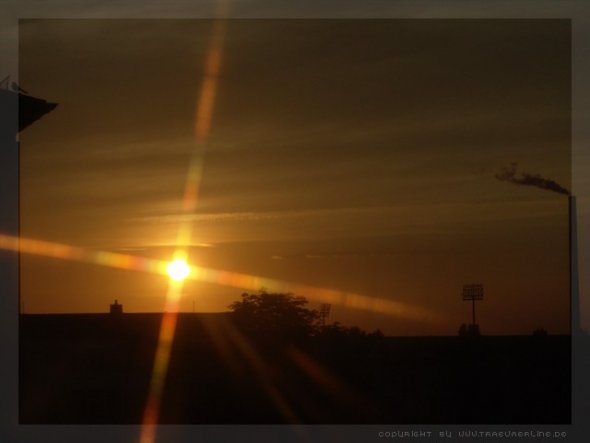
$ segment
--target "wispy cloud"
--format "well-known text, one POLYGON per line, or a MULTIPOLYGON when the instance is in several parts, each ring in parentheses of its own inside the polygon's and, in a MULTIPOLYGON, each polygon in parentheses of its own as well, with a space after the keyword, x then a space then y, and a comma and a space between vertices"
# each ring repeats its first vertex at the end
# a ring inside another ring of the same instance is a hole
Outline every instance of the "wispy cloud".
POLYGON ((484 223, 508 223, 513 221, 560 217, 564 210, 560 200, 539 200, 533 201, 495 202, 454 204, 448 203, 383 207, 369 207, 310 209, 304 210, 221 213, 175 214, 148 215, 127 220, 127 224, 162 229, 167 226, 176 226, 181 223, 194 222, 195 232, 212 243, 232 241, 287 241, 311 239, 361 238, 371 236, 398 236, 431 233, 445 229, 462 229, 466 226, 474 226, 484 223))

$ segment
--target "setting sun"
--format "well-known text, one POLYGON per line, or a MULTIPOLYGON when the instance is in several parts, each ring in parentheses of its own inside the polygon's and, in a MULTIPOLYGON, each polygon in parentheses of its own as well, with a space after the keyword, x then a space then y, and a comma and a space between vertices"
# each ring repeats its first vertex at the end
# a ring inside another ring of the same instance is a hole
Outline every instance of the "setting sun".
POLYGON ((188 276, 190 272, 190 268, 186 261, 182 259, 174 259, 167 267, 167 272, 170 277, 175 281, 179 282, 183 280, 188 276))

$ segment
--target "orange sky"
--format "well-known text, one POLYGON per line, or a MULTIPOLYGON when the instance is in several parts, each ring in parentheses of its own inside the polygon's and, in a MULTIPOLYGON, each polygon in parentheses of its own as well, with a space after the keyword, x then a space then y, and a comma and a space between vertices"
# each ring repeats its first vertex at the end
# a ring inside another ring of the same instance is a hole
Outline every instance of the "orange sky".
MULTIPOLYGON (((570 188, 570 55, 567 21, 237 20, 228 23, 210 136, 203 145, 201 186, 197 208, 190 218, 193 228, 190 259, 198 265, 375 297, 434 312, 443 319, 437 323, 335 306, 331 319, 391 334, 455 334, 461 322, 469 322, 471 306, 459 298, 463 283, 482 282, 486 291, 485 300, 478 304, 478 318, 483 334, 529 333, 540 326, 559 334, 567 331, 569 323, 567 197, 546 191, 499 182, 493 175, 503 166, 516 161, 522 170, 547 176, 570 188)), ((202 82, 212 23, 206 20, 36 20, 20 22, 20 82, 29 93, 61 104, 56 110, 21 135, 21 206, 22 236, 162 259, 171 258, 179 223, 187 218, 181 210, 185 179, 194 144, 195 103, 202 82)), ((162 276, 26 255, 22 258, 21 295, 27 312, 102 312, 117 297, 128 312, 159 311, 163 306, 167 282, 162 276)), ((241 288, 190 281, 180 306, 188 310, 221 311, 241 295, 241 288)))

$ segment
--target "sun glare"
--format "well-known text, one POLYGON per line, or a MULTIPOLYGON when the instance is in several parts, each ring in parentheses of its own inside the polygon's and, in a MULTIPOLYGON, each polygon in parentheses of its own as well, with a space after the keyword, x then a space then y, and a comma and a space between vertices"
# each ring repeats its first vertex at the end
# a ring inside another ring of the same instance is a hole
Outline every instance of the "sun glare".
POLYGON ((190 272, 190 268, 186 261, 182 259, 174 259, 167 267, 167 272, 171 279, 178 282, 182 281, 188 276, 190 272))

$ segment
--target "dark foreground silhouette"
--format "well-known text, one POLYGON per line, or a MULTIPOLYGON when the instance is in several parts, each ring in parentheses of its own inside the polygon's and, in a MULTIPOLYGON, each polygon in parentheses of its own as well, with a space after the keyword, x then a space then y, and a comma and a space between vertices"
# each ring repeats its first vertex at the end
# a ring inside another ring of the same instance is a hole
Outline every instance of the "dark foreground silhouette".
MULTIPOLYGON (((182 424, 240 423, 245 424, 302 423, 310 424, 365 423, 529 423, 562 424, 570 422, 571 386, 571 342, 569 336, 538 335, 507 337, 390 337, 334 327, 314 336, 289 340, 268 333, 248 334, 227 314, 179 314, 175 338, 162 403, 160 422, 182 424)), ((141 423, 146 401, 162 314, 80 314, 76 315, 21 315, 20 320, 20 423, 84 424, 141 423)))

